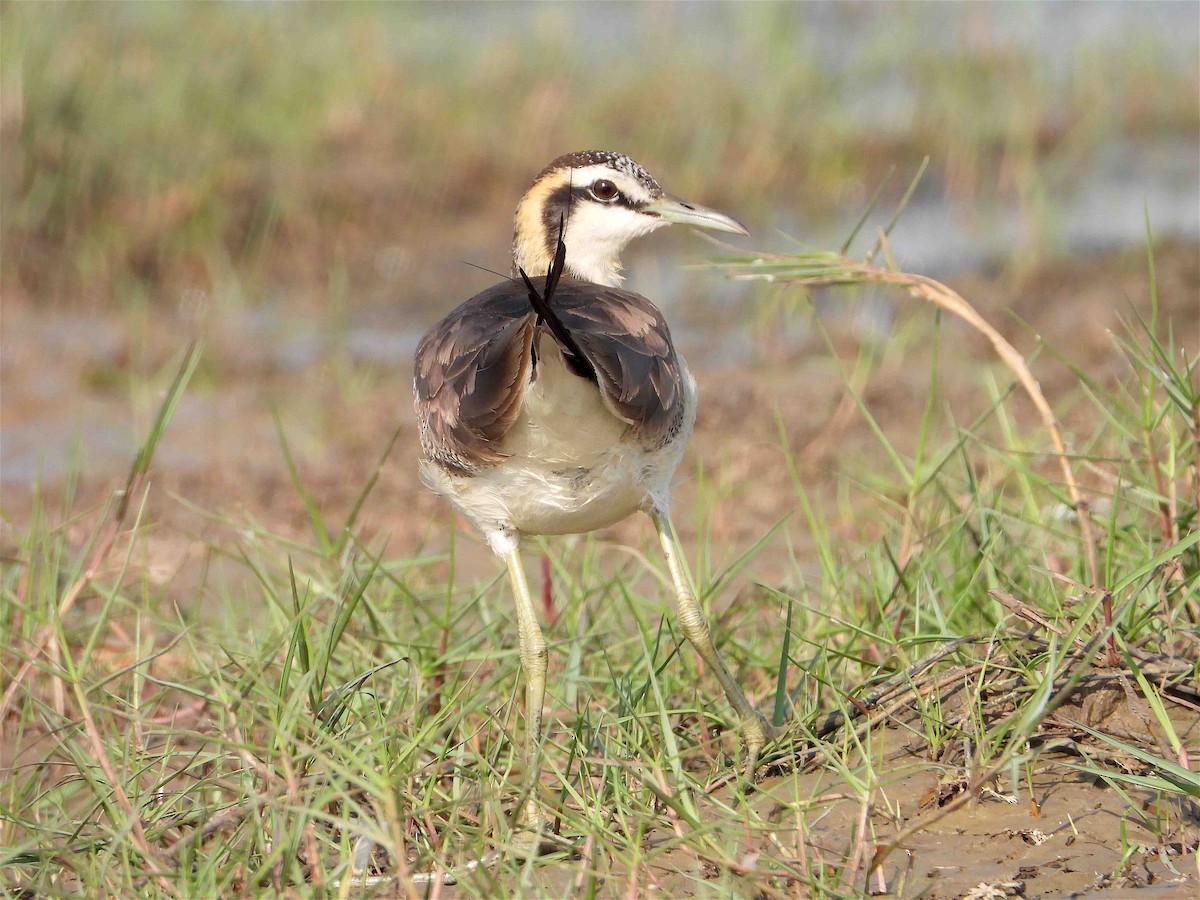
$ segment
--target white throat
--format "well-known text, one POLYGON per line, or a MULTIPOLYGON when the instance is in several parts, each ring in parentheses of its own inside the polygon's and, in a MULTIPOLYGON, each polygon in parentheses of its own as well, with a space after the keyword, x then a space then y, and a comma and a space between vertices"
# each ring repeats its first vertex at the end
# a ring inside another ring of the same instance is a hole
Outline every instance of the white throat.
POLYGON ((622 283, 620 254, 630 241, 650 233, 667 223, 662 220, 619 206, 604 207, 589 203, 575 205, 567 222, 565 235, 567 271, 576 277, 594 283, 615 287, 622 283))

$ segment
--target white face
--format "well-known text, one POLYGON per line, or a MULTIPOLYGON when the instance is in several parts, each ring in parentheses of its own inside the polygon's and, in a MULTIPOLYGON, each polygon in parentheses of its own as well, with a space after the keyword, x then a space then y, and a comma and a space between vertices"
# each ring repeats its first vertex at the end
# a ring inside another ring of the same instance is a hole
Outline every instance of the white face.
POLYGON ((637 211, 656 199, 639 179, 605 165, 593 165, 568 170, 569 183, 578 191, 570 205, 564 233, 569 268, 581 278, 601 284, 620 284, 619 254, 631 240, 649 233, 669 223, 658 216, 637 211))

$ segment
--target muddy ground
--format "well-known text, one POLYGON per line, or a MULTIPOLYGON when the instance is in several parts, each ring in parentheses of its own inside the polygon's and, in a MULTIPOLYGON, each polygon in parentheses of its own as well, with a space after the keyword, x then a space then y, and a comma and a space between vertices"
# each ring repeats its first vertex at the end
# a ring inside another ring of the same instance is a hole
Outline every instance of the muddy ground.
MULTIPOLYGON (((415 477, 416 439, 409 404, 410 355, 415 333, 437 316, 434 308, 395 310, 379 304, 358 312, 358 326, 320 310, 273 312, 247 306, 196 319, 185 309, 133 316, 51 309, 6 302, 0 372, 3 383, 3 547, 10 559, 32 507, 37 479, 52 510, 61 502, 70 468, 79 460, 75 510, 94 510, 115 486, 155 407, 155 391, 137 388, 128 373, 163 371, 153 383, 165 387, 172 356, 196 330, 207 334, 206 362, 172 424, 155 467, 138 565, 153 584, 177 599, 194 598, 214 544, 232 544, 245 524, 306 540, 306 516, 282 460, 271 409, 277 409, 304 481, 334 522, 349 510, 397 428, 398 441, 355 528, 361 540, 398 556, 445 546, 447 510, 415 477)), ((814 499, 829 502, 834 532, 852 527, 832 513, 840 479, 867 470, 883 458, 869 428, 847 399, 843 374, 863 341, 889 338, 864 332, 861 320, 833 296, 817 297, 841 364, 813 329, 787 329, 746 309, 674 310, 681 345, 690 353, 704 399, 685 472, 700 460, 715 497, 712 540, 743 547, 795 508, 794 497, 760 472, 784 473, 778 429, 785 433, 814 499)), ((1154 842, 1126 817, 1127 802, 1116 792, 1064 765, 1048 762, 1033 775, 1034 793, 992 796, 957 810, 913 837, 883 868, 888 889, 906 896, 1197 896, 1196 856, 1178 856, 1178 846, 1132 855, 1120 879, 1107 877, 1122 864, 1122 845, 1154 842)), ((946 279, 1028 353, 1040 337, 1091 376, 1108 385, 1128 374, 1112 340, 1133 308, 1147 310, 1144 250, 1055 262, 1017 284, 975 275, 946 279)), ((869 815, 880 840, 952 799, 956 791, 907 740, 904 722, 895 722, 880 736, 891 772, 869 815)), ((911 447, 929 386, 928 355, 917 349, 882 359, 862 393, 882 428, 902 451, 911 447)), ((1160 315, 1194 354, 1200 336, 1200 251, 1190 242, 1157 248, 1160 315)), ((974 372, 995 362, 988 347, 969 331, 949 322, 943 328, 941 373, 946 402, 965 423, 984 406, 974 372)), ((1034 365, 1049 399, 1060 406, 1069 432, 1085 436, 1096 422, 1077 394, 1077 377, 1046 353, 1034 365)), ((815 806, 802 829, 834 859, 844 853, 860 811, 857 801, 834 798, 815 806)), ((825 774, 769 775, 751 802, 771 806, 775 793, 821 796, 825 774)), ((679 852, 658 858, 657 887, 669 895, 687 889, 677 873, 703 871, 703 861, 679 852)), ((1121 693, 1109 705, 1110 726, 1134 734, 1146 731, 1145 711, 1121 693)), ((460 541, 459 576, 493 575, 494 562, 473 536, 460 541)), ((694 540, 695 478, 685 476, 677 494, 678 524, 686 547, 694 540)), ((774 546, 755 563, 757 580, 783 579, 787 555, 774 546)), ((893 323, 931 314, 900 298, 883 298, 893 323)), ((646 523, 631 520, 608 530, 612 540, 645 540, 646 523)), ((1200 744, 1200 718, 1181 713, 1179 734, 1191 748, 1200 744)), ((65 525, 81 546, 95 519, 83 514, 65 525)), ((799 522, 789 526, 802 564, 807 548, 799 522)), ((604 891, 621 893, 627 876, 614 872, 604 891)), ((1033 428, 1033 413, 1014 401, 1017 419, 1033 428)), ((783 845, 797 835, 797 823, 780 823, 783 845)), ((546 878, 573 879, 570 865, 546 878)), ((1200 827, 1195 808, 1182 813, 1200 827)))

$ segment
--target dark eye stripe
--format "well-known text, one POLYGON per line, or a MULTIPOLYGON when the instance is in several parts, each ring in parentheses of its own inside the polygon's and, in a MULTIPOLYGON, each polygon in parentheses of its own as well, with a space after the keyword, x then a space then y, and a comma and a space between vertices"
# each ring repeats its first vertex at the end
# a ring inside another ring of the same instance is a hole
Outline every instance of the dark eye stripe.
POLYGON ((613 199, 609 200, 599 200, 593 195, 592 186, 576 186, 571 189, 574 202, 587 201, 595 203, 600 202, 614 206, 623 206, 632 209, 637 209, 638 205, 634 202, 624 193, 618 190, 613 199))
MULTIPOLYGON (((572 207, 582 203, 598 203, 592 195, 590 185, 576 185, 564 184, 551 191, 546 200, 542 211, 543 227, 548 251, 552 256, 557 242, 560 216, 565 222, 569 217, 568 201, 572 207)), ((619 206, 640 212, 640 206, 623 193, 619 191, 617 197, 606 205, 619 206)))

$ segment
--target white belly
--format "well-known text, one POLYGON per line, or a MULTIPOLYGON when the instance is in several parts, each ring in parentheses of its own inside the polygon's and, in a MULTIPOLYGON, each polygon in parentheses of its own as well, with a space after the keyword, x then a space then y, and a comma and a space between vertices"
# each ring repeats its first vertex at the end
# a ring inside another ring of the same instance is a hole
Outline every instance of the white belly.
POLYGON ((424 480, 463 511, 484 533, 513 528, 527 534, 561 534, 584 533, 611 525, 640 509, 668 508, 670 484, 683 452, 694 421, 694 380, 683 366, 690 401, 684 426, 671 442, 660 448, 645 448, 632 439, 627 423, 618 418, 604 403, 594 383, 567 370, 550 338, 545 338, 536 380, 527 389, 520 415, 501 446, 508 458, 501 464, 464 478, 428 464, 421 466, 424 480))

